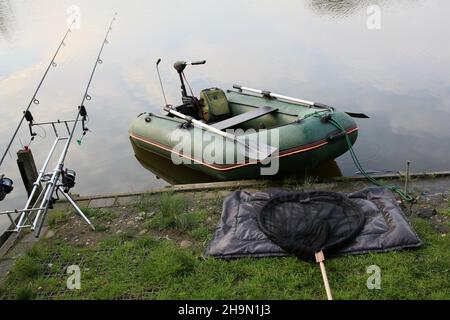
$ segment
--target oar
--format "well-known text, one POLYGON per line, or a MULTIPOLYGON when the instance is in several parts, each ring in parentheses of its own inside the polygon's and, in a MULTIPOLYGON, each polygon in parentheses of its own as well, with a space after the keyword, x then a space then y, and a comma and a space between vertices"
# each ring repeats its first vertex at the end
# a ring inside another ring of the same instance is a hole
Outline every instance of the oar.
MULTIPOLYGON (((241 91, 246 91, 256 93, 261 95, 265 97, 269 97, 288 101, 293 102, 310 107, 315 107, 327 109, 332 110, 331 107, 324 104, 315 102, 291 97, 258 89, 255 89, 238 85, 233 85, 233 88, 237 89, 241 91)), ((361 118, 366 119, 370 118, 370 117, 362 113, 345 112, 350 116, 356 118, 361 118)))
POLYGON ((266 159, 278 150, 277 148, 262 143, 258 143, 258 148, 253 148, 250 144, 244 143, 238 140, 236 136, 213 127, 208 125, 189 116, 187 116, 175 110, 169 106, 165 106, 164 110, 175 116, 185 120, 192 123, 196 126, 236 142, 241 145, 245 148, 246 152, 251 159, 256 160, 262 161, 266 159))

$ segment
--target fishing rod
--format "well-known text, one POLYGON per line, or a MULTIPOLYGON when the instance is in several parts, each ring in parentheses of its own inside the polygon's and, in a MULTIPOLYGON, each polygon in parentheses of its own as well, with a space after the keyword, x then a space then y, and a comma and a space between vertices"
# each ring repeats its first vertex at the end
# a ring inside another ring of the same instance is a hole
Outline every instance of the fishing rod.
POLYGON ((93 98, 88 93, 95 73, 98 65, 103 63, 103 59, 102 61, 101 56, 105 45, 109 43, 107 38, 112 30, 112 26, 115 21, 117 16, 117 11, 113 17, 107 31, 103 41, 93 68, 83 96, 82 100, 78 109, 78 113, 73 126, 72 134, 70 135, 68 143, 72 142, 73 135, 80 116, 82 117, 82 122, 83 136, 87 134, 88 128, 85 127, 85 123, 87 114, 84 106, 85 100, 89 101, 93 98))
POLYGON ((76 175, 75 171, 64 168, 64 163, 71 143, 78 124, 81 120, 82 124, 83 137, 89 129, 85 125, 87 114, 84 102, 91 100, 89 90, 98 65, 103 63, 101 57, 104 47, 108 42, 108 38, 113 24, 116 19, 117 13, 115 13, 104 38, 86 87, 75 120, 46 122, 47 125, 52 125, 64 123, 67 129, 69 123, 73 123, 72 129, 68 128, 68 136, 61 137, 55 129, 56 138, 34 184, 25 206, 23 210, 17 210, 0 212, 0 214, 7 214, 15 227, 12 231, 19 232, 25 228, 29 228, 33 231, 36 231, 35 236, 39 237, 48 211, 52 206, 55 200, 59 200, 58 192, 61 192, 73 207, 78 215, 93 229, 95 230, 94 226, 77 205, 69 193, 70 189, 75 186, 75 179, 76 175), (51 172, 46 172, 49 162, 55 151, 58 144, 64 140, 64 145, 56 165, 51 172), (10 215, 16 213, 20 214, 19 220, 16 224, 10 215), (39 192, 37 200, 33 200, 37 192, 39 192), (56 199, 52 196, 56 195, 56 199))
POLYGON ((33 121, 33 118, 29 110, 33 104, 38 105, 40 102, 36 97, 49 72, 52 67, 57 67, 55 60, 59 53, 62 47, 66 45, 65 41, 71 31, 72 26, 76 22, 75 18, 70 25, 65 33, 63 38, 60 43, 44 73, 44 74, 39 83, 26 109, 23 113, 22 117, 18 125, 15 130, 11 139, 8 144, 6 149, 0 161, 0 167, 1 167, 7 155, 12 144, 15 139, 20 128, 22 124, 25 119, 30 122, 30 130, 33 140, 35 135, 31 130, 31 125, 33 121))
MULTIPOLYGON (((82 99, 70 134, 67 139, 57 165, 56 166, 53 172, 52 178, 49 183, 49 186, 40 207, 47 206, 47 209, 38 211, 33 223, 32 230, 34 230, 38 225, 38 229, 36 235, 38 237, 41 231, 45 217, 48 211, 48 207, 52 200, 52 196, 56 188, 63 193, 63 194, 85 221, 95 230, 95 228, 92 224, 78 207, 68 193, 67 186, 65 190, 56 184, 62 174, 64 179, 64 162, 74 135, 76 129, 81 116, 83 136, 87 133, 88 129, 85 127, 85 123, 87 114, 86 110, 84 106, 85 101, 90 101, 91 97, 89 94, 89 90, 98 65, 103 63, 101 57, 104 47, 108 42, 108 37, 112 29, 112 24, 116 21, 117 11, 113 17, 104 38, 90 76, 82 99), (39 224, 39 219, 42 214, 41 222, 39 224)), ((74 181, 74 173, 73 176, 74 181)))

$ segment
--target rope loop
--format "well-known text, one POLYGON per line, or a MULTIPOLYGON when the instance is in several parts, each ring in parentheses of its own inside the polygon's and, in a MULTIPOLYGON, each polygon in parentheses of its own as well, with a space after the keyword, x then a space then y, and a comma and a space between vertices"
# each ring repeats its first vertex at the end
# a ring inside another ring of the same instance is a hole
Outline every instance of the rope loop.
POLYGON ((396 193, 404 200, 408 202, 412 202, 415 200, 412 196, 401 190, 399 186, 393 185, 389 185, 381 182, 370 176, 362 166, 356 154, 353 149, 353 147, 347 132, 335 119, 331 118, 329 120, 330 123, 345 134, 345 137, 351 156, 354 163, 357 168, 368 181, 377 186, 386 188, 396 193))

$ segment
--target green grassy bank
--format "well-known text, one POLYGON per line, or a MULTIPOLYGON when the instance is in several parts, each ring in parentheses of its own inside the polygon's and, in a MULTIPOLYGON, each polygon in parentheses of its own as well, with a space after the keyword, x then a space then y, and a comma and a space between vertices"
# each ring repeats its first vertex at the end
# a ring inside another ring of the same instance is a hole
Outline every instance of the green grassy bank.
MULTIPOLYGON (((301 261, 293 257, 283 258, 243 259, 224 261, 211 258, 205 259, 202 254, 219 219, 224 193, 194 193, 190 194, 166 194, 141 197, 138 202, 128 206, 108 209, 85 210, 97 227, 97 232, 90 231, 74 215, 55 210, 49 218, 50 234, 27 252, 14 266, 0 290, 0 298, 5 299, 325 299, 320 271, 317 265, 301 261), (66 284, 69 275, 66 271, 69 265, 76 265, 80 267, 81 290, 69 290, 66 284)), ((341 257, 325 261, 330 282, 336 299, 450 299, 450 236, 442 230, 449 229, 450 204, 447 209, 443 208, 437 213, 439 224, 434 220, 415 216, 410 218, 413 226, 425 244, 422 248, 400 252, 341 257), (369 290, 366 285, 368 277, 367 268, 372 265, 381 267, 381 289, 369 290)))

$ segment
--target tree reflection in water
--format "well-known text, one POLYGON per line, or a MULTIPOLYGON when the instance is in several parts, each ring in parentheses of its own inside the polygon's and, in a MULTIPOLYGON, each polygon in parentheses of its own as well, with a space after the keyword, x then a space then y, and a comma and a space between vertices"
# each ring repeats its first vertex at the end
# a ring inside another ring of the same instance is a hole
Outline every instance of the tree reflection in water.
POLYGON ((10 2, 10 0, 0 0, 0 34, 2 38, 8 39, 10 36, 10 30, 11 24, 13 17, 12 8, 10 2))
POLYGON ((320 14, 329 15, 333 17, 345 17, 366 10, 366 8, 372 5, 377 5, 383 8, 389 5, 398 4, 406 4, 410 5, 419 2, 416 0, 351 0, 310 0, 309 6, 317 13, 320 14))

